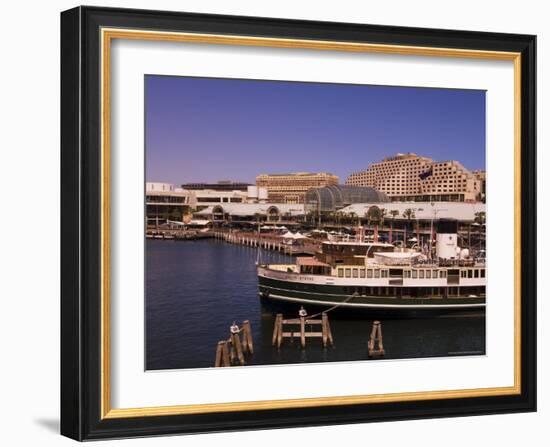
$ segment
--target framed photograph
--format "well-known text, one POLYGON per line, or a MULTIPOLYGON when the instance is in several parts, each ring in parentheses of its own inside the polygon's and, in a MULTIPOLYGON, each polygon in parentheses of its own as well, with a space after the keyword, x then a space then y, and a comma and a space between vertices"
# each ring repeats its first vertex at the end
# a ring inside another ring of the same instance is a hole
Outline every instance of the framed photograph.
POLYGON ((88 7, 80 7, 61 13, 61 220, 62 226, 61 433, 78 440, 536 411, 536 321, 535 36, 88 7))

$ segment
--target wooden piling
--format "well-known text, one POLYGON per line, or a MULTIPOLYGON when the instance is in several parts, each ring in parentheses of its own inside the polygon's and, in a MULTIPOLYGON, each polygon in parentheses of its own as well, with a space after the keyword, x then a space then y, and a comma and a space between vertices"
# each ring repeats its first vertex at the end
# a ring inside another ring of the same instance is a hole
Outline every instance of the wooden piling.
POLYGON ((374 321, 373 324, 368 344, 368 357, 382 357, 386 354, 383 346, 382 331, 381 325, 380 321, 374 321))
POLYGON ((252 332, 249 320, 245 320, 243 323, 243 350, 249 354, 253 354, 254 351, 253 346, 252 332))
POLYGON ((241 366, 245 364, 244 354, 243 353, 242 346, 239 335, 238 333, 233 333, 231 336, 232 349, 236 354, 236 358, 241 366))
POLYGON ((221 367, 222 365, 222 345, 224 342, 219 340, 216 351, 215 363, 215 367, 221 367))
POLYGON ((328 338, 328 329, 327 324, 328 318, 325 312, 322 315, 322 338, 323 346, 325 347, 327 346, 328 338))
POLYGON ((215 363, 215 367, 227 367, 231 366, 230 354, 227 345, 227 341, 223 340, 218 342, 217 346, 215 363))
POLYGON ((300 329, 301 347, 304 348, 305 348, 305 318, 304 316, 300 316, 300 329))
POLYGON ((281 314, 277 314, 275 319, 272 340, 272 345, 274 346, 277 344, 279 336, 280 328, 280 324, 282 321, 283 315, 281 314))

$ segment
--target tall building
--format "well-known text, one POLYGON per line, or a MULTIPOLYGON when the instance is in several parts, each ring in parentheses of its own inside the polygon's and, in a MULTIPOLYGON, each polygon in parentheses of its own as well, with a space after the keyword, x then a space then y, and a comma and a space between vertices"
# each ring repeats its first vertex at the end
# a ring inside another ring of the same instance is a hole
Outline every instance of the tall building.
POLYGON ((484 170, 474 170, 472 172, 476 178, 480 181, 481 197, 484 202, 485 202, 486 198, 486 171, 484 170))
POLYGON ((368 186, 385 193, 394 201, 465 201, 474 202, 482 199, 482 182, 479 177, 467 169, 459 161, 435 161, 431 158, 419 156, 413 153, 407 153, 385 158, 380 162, 371 164, 365 171, 352 173, 346 181, 346 185, 363 186, 368 186))
POLYGON ((222 180, 215 183, 198 182, 192 183, 186 183, 181 185, 182 188, 188 190, 203 190, 226 191, 247 191, 247 187, 252 186, 250 183, 243 182, 239 182, 227 180, 222 180))
POLYGON ((338 184, 339 178, 333 174, 324 172, 320 173, 314 173, 298 172, 300 173, 276 174, 261 174, 256 177, 256 183, 257 187, 266 188, 268 195, 268 201, 272 203, 276 203, 299 204, 304 203, 305 192, 309 189, 338 184))

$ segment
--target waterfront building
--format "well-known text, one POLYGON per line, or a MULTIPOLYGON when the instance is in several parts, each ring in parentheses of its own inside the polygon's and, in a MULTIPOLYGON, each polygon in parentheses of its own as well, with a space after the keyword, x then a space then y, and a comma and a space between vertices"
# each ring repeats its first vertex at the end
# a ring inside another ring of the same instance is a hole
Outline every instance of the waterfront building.
POLYGON ((180 188, 168 183, 152 182, 146 182, 146 216, 148 224, 158 224, 160 222, 168 220, 178 221, 182 221, 183 217, 189 213, 196 205, 196 200, 194 194, 190 191, 180 188))
POLYGON ((482 199, 482 182, 479 177, 464 167, 460 162, 452 160, 446 161, 435 161, 428 157, 419 156, 413 153, 407 153, 384 158, 381 162, 373 163, 364 171, 352 173, 346 181, 347 185, 372 187, 387 194, 394 201, 459 201, 474 202, 482 199))
POLYGON ((304 204, 282 204, 260 203, 224 203, 222 204, 212 205, 194 213, 194 217, 198 219, 207 219, 214 222, 252 223, 258 221, 283 222, 302 221, 305 214, 304 204))
POLYGON ((268 195, 268 201, 271 203, 276 203, 299 204, 304 203, 305 194, 308 189, 322 187, 330 185, 338 185, 339 180, 337 176, 326 172, 315 173, 301 172, 296 173, 278 174, 261 174, 256 177, 256 186, 266 188, 268 195))
POLYGON ((379 203, 389 202, 390 198, 386 194, 371 187, 365 187, 345 185, 331 185, 318 188, 312 188, 308 190, 305 195, 305 211, 311 213, 327 213, 334 212, 352 204, 374 202, 379 203))

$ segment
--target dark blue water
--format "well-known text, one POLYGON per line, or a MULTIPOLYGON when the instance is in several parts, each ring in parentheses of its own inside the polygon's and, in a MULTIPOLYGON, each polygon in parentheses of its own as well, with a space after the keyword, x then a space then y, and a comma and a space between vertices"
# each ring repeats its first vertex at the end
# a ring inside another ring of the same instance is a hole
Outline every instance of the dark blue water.
MULTIPOLYGON (((306 349, 302 350, 298 342, 285 341, 280 351, 271 345, 274 319, 272 309, 262 308, 258 295, 255 264, 258 252, 255 248, 228 244, 217 240, 184 241, 147 240, 146 251, 146 364, 148 370, 161 369, 213 367, 217 342, 229 337, 229 326, 235 321, 249 320, 253 330, 254 355, 248 359, 248 364, 268 364, 363 360, 367 359, 367 344, 373 320, 367 316, 353 318, 329 314, 335 346, 324 349, 318 339, 309 339, 306 349)), ((386 358, 414 358, 485 353, 485 315, 405 319, 381 319, 386 358)), ((293 262, 290 258, 275 252, 262 251, 262 262, 293 262)))

